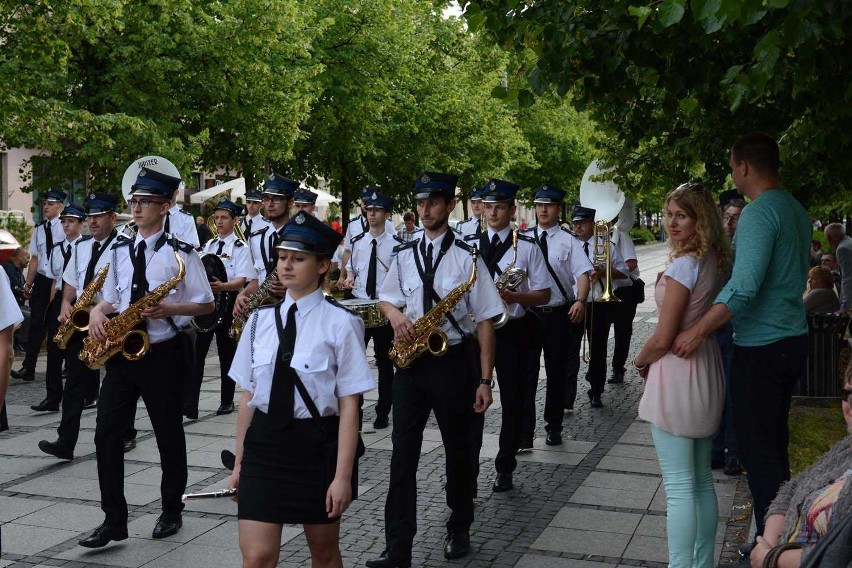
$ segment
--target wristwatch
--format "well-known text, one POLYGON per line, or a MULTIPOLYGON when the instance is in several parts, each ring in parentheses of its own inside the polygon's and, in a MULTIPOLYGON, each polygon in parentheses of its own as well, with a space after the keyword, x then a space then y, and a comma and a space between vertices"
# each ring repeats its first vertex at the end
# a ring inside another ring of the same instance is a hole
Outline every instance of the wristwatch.
POLYGON ((491 388, 495 387, 495 382, 493 379, 485 378, 481 378, 479 382, 480 385, 485 385, 490 387, 491 388))

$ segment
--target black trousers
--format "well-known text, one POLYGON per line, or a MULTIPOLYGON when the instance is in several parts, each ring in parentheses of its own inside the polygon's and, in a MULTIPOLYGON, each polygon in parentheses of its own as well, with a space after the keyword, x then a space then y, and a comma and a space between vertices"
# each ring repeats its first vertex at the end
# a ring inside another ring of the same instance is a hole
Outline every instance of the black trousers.
POLYGON ((425 353, 410 368, 397 370, 392 389, 393 405, 393 446, 389 486, 385 510, 385 530, 387 545, 398 556, 409 557, 417 528, 417 472, 425 425, 432 410, 440 429, 446 456, 446 503, 452 511, 446 525, 448 532, 467 532, 473 520, 473 487, 471 471, 471 423, 476 386, 467 373, 464 347, 460 344, 451 347, 441 358, 425 353))
POLYGON ((601 395, 605 388, 608 345, 608 336, 615 304, 606 302, 592 302, 586 306, 586 319, 585 324, 589 339, 589 353, 590 357, 586 379, 590 386, 588 396, 601 395))
POLYGON ((29 302, 31 314, 30 327, 26 347, 26 353, 23 363, 23 368, 30 373, 34 372, 38 355, 45 337, 46 331, 45 325, 48 307, 50 300, 50 291, 54 281, 38 273, 33 282, 33 288, 29 302))
POLYGON ((142 397, 153 427, 160 455, 162 472, 161 491, 163 513, 177 514, 184 508, 181 499, 187 483, 187 457, 181 410, 180 379, 176 374, 175 362, 179 356, 177 339, 173 338, 164 342, 153 344, 149 353, 140 360, 131 362, 118 355, 106 363, 107 373, 102 385, 98 408, 95 438, 99 484, 101 493, 101 507, 105 514, 105 523, 120 528, 127 524, 128 512, 124 492, 124 463, 123 440, 132 422, 138 398, 142 397))
POLYGON ((58 435, 58 443, 62 446, 73 451, 79 437, 80 421, 85 401, 96 400, 99 387, 100 377, 100 370, 92 370, 80 361, 79 356, 86 334, 78 331, 70 339, 65 352, 67 373, 62 400, 62 415, 60 423, 57 429, 58 435))
POLYGON ((233 360, 236 349, 236 343, 229 335, 230 328, 233 321, 232 308, 231 304, 222 321, 213 331, 203 333, 199 332, 196 335, 196 352, 194 368, 190 385, 188 388, 189 406, 197 410, 199 402, 200 393, 206 357, 210 346, 215 336, 220 367, 220 403, 224 405, 233 403, 236 383, 228 377, 228 373, 233 360))
POLYGON ((377 417, 387 417, 391 411, 392 401, 392 389, 394 374, 393 364, 388 355, 393 339, 393 330, 389 323, 381 326, 365 329, 365 346, 372 338, 379 378, 378 391, 379 399, 375 408, 377 417))
POLYGON ((495 369, 500 390, 501 412, 501 428, 499 438, 499 448, 495 463, 497 473, 512 473, 516 467, 516 455, 520 445, 522 435, 527 375, 526 370, 530 341, 531 315, 528 313, 521 318, 509 320, 506 325, 496 331, 495 369))
POLYGON ((732 365, 733 401, 735 424, 740 459, 748 474, 748 482, 754 501, 754 510, 757 534, 763 534, 765 514, 782 483, 790 479, 788 418, 794 384, 806 373, 807 353, 807 335, 787 338, 764 346, 752 347, 735 346, 732 365))
POLYGON ((47 343, 46 349, 47 353, 46 378, 46 399, 51 402, 61 403, 63 392, 62 370, 65 357, 65 350, 60 349, 53 339, 59 327, 58 319, 61 309, 61 292, 57 291, 53 300, 49 304, 46 313, 45 327, 47 343))
POLYGON ((569 304, 553 308, 533 308, 530 329, 530 344, 526 370, 527 371, 524 414, 523 438, 528 440, 534 438, 536 419, 536 395, 542 350, 544 354, 546 377, 546 393, 544 415, 547 432, 561 433, 565 406, 572 406, 576 397, 580 341, 582 337, 582 326, 572 324, 568 316, 569 304), (573 369, 573 374, 568 372, 573 369))
POLYGON ((632 332, 633 320, 636 314, 637 305, 634 301, 633 287, 622 287, 615 290, 615 295, 623 301, 612 305, 612 322, 614 330, 614 348, 611 368, 613 373, 624 373, 629 355, 632 332))

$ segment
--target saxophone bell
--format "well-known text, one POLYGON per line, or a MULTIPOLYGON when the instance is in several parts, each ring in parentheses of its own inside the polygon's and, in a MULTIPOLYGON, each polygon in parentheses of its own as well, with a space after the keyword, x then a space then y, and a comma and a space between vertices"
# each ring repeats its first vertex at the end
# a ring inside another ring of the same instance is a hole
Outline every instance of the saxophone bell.
POLYGON ((146 355, 150 349, 150 338, 146 331, 138 330, 131 330, 123 337, 121 351, 122 355, 129 361, 135 361, 140 359, 146 355))
POLYGON ((428 336, 426 340, 426 345, 429 352, 434 356, 443 356, 446 352, 449 346, 448 338, 445 332, 440 329, 434 329, 428 336))

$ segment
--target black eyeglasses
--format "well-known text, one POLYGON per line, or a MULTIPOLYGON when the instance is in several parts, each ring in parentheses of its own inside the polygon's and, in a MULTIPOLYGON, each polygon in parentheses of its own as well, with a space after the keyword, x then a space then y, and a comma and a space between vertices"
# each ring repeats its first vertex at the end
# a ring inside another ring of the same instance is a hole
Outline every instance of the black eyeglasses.
POLYGON ((130 199, 127 203, 130 209, 134 209, 137 205, 138 206, 143 209, 147 209, 151 204, 161 205, 165 203, 164 201, 151 200, 147 199, 130 199))

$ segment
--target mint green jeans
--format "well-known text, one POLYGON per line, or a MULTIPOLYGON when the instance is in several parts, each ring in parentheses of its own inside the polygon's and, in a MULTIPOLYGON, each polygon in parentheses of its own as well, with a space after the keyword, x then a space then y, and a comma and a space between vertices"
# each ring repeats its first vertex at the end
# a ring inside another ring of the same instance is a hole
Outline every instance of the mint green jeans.
POLYGON ((669 568, 713 568, 716 529, 718 520, 718 505, 712 476, 711 463, 712 436, 698 439, 676 436, 652 425, 652 433, 661 469, 667 497, 667 531, 669 555, 669 568))

